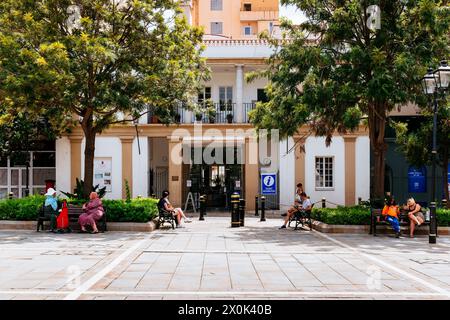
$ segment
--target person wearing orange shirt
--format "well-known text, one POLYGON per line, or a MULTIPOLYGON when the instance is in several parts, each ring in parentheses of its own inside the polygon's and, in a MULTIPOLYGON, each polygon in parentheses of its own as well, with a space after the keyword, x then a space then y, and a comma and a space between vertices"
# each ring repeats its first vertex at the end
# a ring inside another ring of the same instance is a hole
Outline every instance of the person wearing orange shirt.
POLYGON ((382 214, 385 218, 391 225, 393 229, 395 232, 396 238, 400 238, 400 234, 399 213, 399 208, 394 198, 391 198, 387 203, 383 209, 382 214))

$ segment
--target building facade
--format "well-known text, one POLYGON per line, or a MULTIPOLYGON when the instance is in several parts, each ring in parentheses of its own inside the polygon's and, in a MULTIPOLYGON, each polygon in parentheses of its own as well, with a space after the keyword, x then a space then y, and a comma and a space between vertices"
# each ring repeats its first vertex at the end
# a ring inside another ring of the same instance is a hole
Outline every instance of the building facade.
MULTIPOLYGON (((208 206, 223 209, 228 207, 230 195, 237 191, 246 201, 248 210, 254 210, 256 196, 261 194, 261 174, 273 174, 276 186, 274 193, 266 196, 268 208, 283 209, 293 204, 296 184, 301 182, 314 203, 325 197, 330 203, 338 205, 354 205, 359 198, 368 199, 370 190, 370 150, 368 132, 363 126, 356 132, 346 135, 336 134, 331 145, 326 147, 324 138, 308 136, 308 128, 299 128, 297 135, 281 141, 274 139, 266 143, 256 139, 253 126, 249 123, 248 112, 255 107, 255 103, 266 99, 264 88, 267 84, 267 79, 258 79, 250 83, 244 79, 247 73, 265 68, 265 59, 271 55, 272 49, 267 43, 257 38, 257 34, 266 30, 270 32, 278 25, 279 1, 275 0, 194 0, 185 2, 184 12, 191 24, 205 27, 205 49, 203 53, 212 72, 211 78, 198 95, 198 102, 211 101, 215 116, 206 113, 200 118, 191 111, 179 108, 177 123, 169 126, 158 123, 157 117, 151 114, 140 119, 137 128, 133 125, 115 125, 97 137, 95 154, 94 183, 107 187, 107 198, 116 199, 125 197, 127 182, 134 197, 160 196, 163 189, 169 189, 171 202, 178 206, 184 206, 191 194, 196 202, 200 194, 206 194, 208 206)), ((57 191, 74 191, 76 178, 83 177, 84 149, 83 132, 77 127, 72 133, 57 140, 55 150, 55 177, 57 191)))

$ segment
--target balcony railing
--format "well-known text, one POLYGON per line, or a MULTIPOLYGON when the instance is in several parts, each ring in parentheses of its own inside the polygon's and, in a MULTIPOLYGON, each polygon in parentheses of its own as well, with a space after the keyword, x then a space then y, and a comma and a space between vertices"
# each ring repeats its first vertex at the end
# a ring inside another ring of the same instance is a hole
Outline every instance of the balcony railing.
MULTIPOLYGON (((188 123, 201 122, 206 124, 211 123, 237 123, 237 104, 230 102, 220 102, 218 103, 213 103, 209 105, 210 110, 205 103, 201 109, 201 112, 197 113, 193 111, 188 114, 188 109, 184 106, 177 106, 170 112, 171 123, 188 123)), ((243 115, 242 119, 242 123, 250 123, 250 121, 248 113, 256 107, 256 103, 242 103, 242 110, 243 115)), ((157 123, 162 123, 159 118, 153 111, 149 111, 148 116, 148 124, 157 123)))
POLYGON ((278 11, 268 10, 256 10, 248 11, 242 10, 240 13, 240 20, 243 21, 261 21, 265 20, 270 21, 275 21, 279 19, 279 13, 278 11))

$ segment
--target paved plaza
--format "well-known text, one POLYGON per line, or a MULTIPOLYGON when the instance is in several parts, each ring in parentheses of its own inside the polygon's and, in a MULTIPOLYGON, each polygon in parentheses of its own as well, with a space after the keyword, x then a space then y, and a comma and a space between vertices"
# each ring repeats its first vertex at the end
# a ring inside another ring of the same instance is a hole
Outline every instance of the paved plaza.
POLYGON ((37 233, 28 231, 0 231, 0 299, 224 299, 450 299, 450 237, 439 237, 437 245, 429 246, 427 237, 407 238, 396 239, 385 235, 374 237, 367 235, 328 235, 313 231, 278 230, 281 219, 271 219, 261 223, 255 218, 247 219, 245 228, 230 228, 230 218, 218 217, 207 217, 206 221, 195 220, 183 229, 164 229, 149 233, 110 232, 98 235, 37 233))

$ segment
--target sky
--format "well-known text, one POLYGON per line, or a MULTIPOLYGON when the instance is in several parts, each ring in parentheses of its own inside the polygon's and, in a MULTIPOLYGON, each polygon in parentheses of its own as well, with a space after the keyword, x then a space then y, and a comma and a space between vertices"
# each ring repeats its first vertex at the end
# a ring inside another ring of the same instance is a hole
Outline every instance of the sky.
POLYGON ((300 11, 294 6, 280 6, 280 17, 286 17, 291 20, 295 23, 299 23, 305 21, 305 17, 303 13, 300 11))

